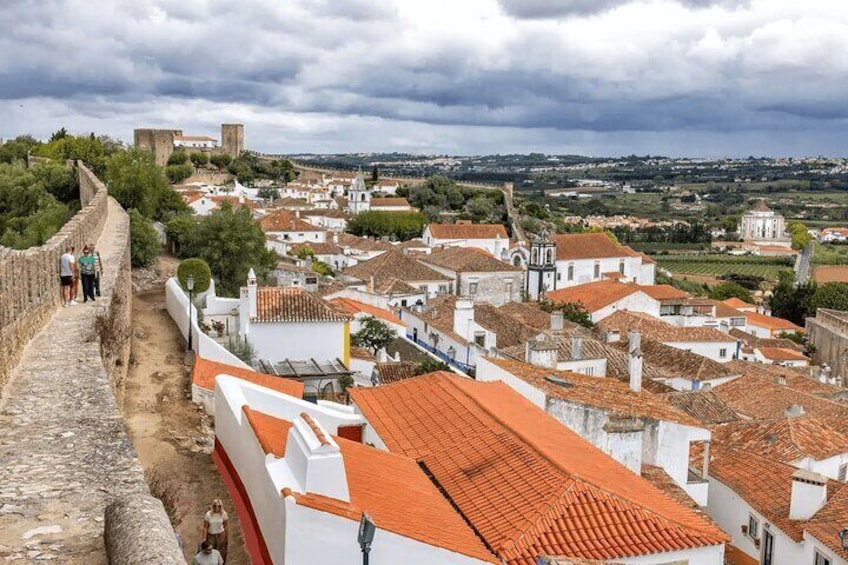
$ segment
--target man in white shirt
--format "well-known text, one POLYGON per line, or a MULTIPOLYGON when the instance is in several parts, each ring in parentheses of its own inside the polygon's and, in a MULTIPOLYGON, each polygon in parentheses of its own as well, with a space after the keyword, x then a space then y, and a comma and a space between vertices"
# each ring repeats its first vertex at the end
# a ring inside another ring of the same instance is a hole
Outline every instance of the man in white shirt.
POLYGON ((74 299, 74 291, 73 286, 74 278, 75 258, 72 252, 72 248, 67 246, 64 253, 60 258, 60 279, 61 285, 63 306, 73 306, 77 304, 74 299))
POLYGON ((201 550, 194 558, 191 565, 224 565, 223 559, 220 553, 216 550, 212 548, 212 544, 205 540, 201 545, 201 550))

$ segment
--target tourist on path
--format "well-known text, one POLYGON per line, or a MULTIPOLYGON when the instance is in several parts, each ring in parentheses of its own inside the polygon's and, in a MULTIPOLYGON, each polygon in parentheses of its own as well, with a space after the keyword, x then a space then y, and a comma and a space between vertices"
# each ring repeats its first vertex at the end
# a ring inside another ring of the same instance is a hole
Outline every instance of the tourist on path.
POLYGON ((200 551, 195 556, 192 562, 192 565, 224 565, 224 560, 219 551, 213 548, 211 543, 203 540, 200 551))
POLYGON ((89 299, 93 301, 95 300, 94 290, 95 270, 96 269, 95 260, 88 246, 84 246, 82 255, 79 259, 79 269, 81 274, 83 291, 84 298, 83 302, 88 302, 89 299))
POLYGON ((101 257, 99 252, 95 248, 95 244, 89 244, 88 246, 92 256, 95 260, 95 270, 94 289, 96 297, 101 297, 101 279, 103 272, 101 257))
POLYGON ((211 547, 219 551, 224 561, 226 561, 228 540, 228 517, 227 513, 223 510, 221 500, 215 499, 212 503, 210 510, 205 513, 203 525, 203 539, 211 544, 211 547))
POLYGON ((71 286, 72 300, 75 302, 79 295, 79 272, 76 254, 75 251, 75 246, 70 246, 70 253, 73 259, 72 263, 73 277, 73 281, 71 286))
POLYGON ((77 304, 73 298, 72 292, 72 288, 74 276, 74 264, 75 260, 73 254, 73 248, 68 245, 65 249, 65 253, 60 256, 60 277, 62 297, 62 306, 72 306, 77 304))

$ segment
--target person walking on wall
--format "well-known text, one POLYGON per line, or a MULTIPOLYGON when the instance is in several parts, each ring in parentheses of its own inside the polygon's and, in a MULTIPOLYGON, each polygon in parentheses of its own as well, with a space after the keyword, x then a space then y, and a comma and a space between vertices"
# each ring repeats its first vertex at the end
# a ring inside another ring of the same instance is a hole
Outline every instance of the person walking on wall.
POLYGON ((66 245, 65 253, 60 256, 60 277, 62 297, 62 306, 73 306, 77 304, 73 298, 72 293, 72 288, 74 276, 74 263, 73 248, 66 245))
POLYGON ((222 556, 218 550, 214 549, 209 541, 203 541, 201 544, 200 551, 197 553, 192 561, 192 565, 224 565, 224 561, 222 556))
POLYGON ((72 260, 73 279, 71 287, 72 299, 75 302, 79 295, 79 285, 80 281, 79 276, 79 272, 76 254, 75 253, 75 246, 70 246, 70 252, 72 260))
POLYGON ((95 269, 95 259, 88 246, 84 246, 82 255, 79 259, 79 269, 81 274, 84 300, 82 301, 87 303, 89 299, 95 301, 94 291, 95 269))
POLYGON ((102 263, 100 255, 98 251, 96 251, 94 243, 88 245, 91 254, 95 261, 95 269, 94 288, 94 292, 97 297, 101 297, 101 279, 103 272, 102 263))
POLYGON ((210 543, 212 548, 218 551, 221 555, 224 563, 226 561, 227 553, 228 517, 227 513, 223 510, 221 500, 215 499, 212 503, 210 510, 205 513, 203 525, 203 538, 206 542, 210 543))

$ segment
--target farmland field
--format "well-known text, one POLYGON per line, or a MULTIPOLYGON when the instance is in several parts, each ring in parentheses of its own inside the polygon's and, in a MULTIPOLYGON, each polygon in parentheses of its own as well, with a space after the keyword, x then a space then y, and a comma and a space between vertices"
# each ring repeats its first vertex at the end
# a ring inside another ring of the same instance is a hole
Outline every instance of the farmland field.
POLYGON ((702 277, 719 277, 726 274, 733 274, 758 276, 770 281, 777 281, 780 271, 791 271, 792 267, 789 262, 778 258, 758 257, 740 257, 721 255, 671 255, 655 257, 660 267, 667 270, 676 275, 692 275, 702 277))

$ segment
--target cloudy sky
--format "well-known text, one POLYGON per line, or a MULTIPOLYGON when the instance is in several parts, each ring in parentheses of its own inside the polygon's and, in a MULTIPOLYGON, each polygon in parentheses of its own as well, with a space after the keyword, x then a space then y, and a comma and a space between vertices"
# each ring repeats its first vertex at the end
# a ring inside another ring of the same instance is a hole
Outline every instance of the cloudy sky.
POLYGON ((468 154, 542 151, 596 155, 649 154, 712 156, 848 154, 848 5, 842 0, 111 0, 25 0, 6 3, 0 26, 0 138, 28 132, 42 137, 63 126, 74 132, 95 131, 131 141, 134 127, 180 127, 188 134, 218 135, 220 122, 244 122, 247 147, 272 152, 336 152, 399 151, 468 154))

